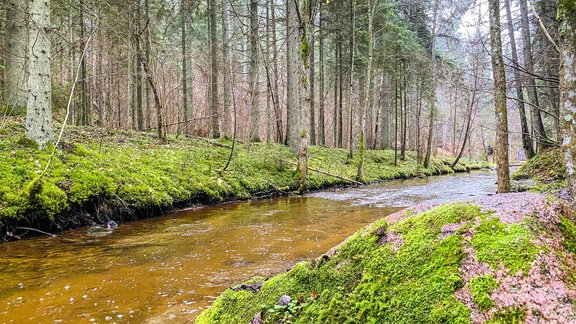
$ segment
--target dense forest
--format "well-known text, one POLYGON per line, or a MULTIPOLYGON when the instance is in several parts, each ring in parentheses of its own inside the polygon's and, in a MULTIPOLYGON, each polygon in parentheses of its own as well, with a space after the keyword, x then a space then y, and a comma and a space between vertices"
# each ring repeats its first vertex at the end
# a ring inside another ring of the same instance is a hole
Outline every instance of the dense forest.
POLYGON ((308 144, 348 149, 351 156, 355 150, 393 148, 402 161, 408 149, 417 152, 419 162, 428 167, 431 154, 481 157, 492 153, 497 128, 508 134, 511 159, 533 157, 538 151, 562 143, 560 100, 560 46, 570 56, 570 30, 559 26, 558 14, 568 17, 562 22, 570 27, 570 5, 562 12, 555 1, 505 1, 487 12, 485 4, 474 1, 311 1, 151 1, 17 1, 5 3, 3 98, 5 116, 27 113, 26 130, 29 137, 42 144, 57 138, 52 119, 62 124, 143 131, 154 130, 163 141, 168 134, 187 134, 213 138, 226 137, 243 141, 283 143, 303 152, 308 144), (495 101, 508 115, 509 129, 493 113, 495 101), (506 90, 496 96, 494 88, 506 90))

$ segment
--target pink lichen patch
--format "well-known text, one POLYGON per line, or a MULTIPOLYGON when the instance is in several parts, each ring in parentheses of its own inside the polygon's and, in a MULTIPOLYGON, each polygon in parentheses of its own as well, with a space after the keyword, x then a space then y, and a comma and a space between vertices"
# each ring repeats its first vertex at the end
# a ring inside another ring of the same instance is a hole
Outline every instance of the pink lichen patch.
POLYGON ((379 240, 378 239, 378 244, 383 245, 387 244, 391 244, 393 247, 394 252, 396 253, 402 245, 404 241, 401 235, 392 232, 388 232, 385 236, 381 236, 379 240))
POLYGON ((441 205, 441 203, 421 203, 409 208, 401 210, 392 214, 388 215, 387 218, 388 223, 393 224, 398 222, 404 219, 409 218, 432 209, 441 205))
POLYGON ((567 287, 564 281, 566 277, 562 270, 562 262, 556 253, 543 253, 538 255, 527 276, 511 276, 501 272, 496 272, 496 277, 501 285, 493 291, 491 296, 497 306, 486 314, 491 316, 500 309, 511 306, 519 306, 527 311, 526 323, 576 323, 576 311, 571 301, 576 299, 576 291, 567 287))
POLYGON ((454 223, 450 223, 443 226, 441 230, 441 235, 440 233, 439 239, 442 239, 446 237, 455 233, 465 224, 468 222, 460 221, 462 222, 454 223))
POLYGON ((537 193, 522 192, 520 193, 511 193, 495 195, 472 199, 468 202, 479 205, 483 211, 490 211, 494 212, 494 216, 498 217, 502 222, 510 224, 516 224, 521 222, 528 216, 539 212, 547 208, 547 204, 545 195, 537 193))

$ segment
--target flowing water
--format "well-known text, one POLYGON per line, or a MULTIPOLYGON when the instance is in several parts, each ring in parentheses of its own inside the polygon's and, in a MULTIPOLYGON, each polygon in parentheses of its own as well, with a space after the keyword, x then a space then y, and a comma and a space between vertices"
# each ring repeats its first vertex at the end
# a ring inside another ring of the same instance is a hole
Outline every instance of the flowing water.
POLYGON ((422 201, 441 202, 491 194, 496 191, 494 174, 489 172, 476 173, 388 182, 370 186, 321 192, 299 197, 284 197, 248 202, 230 203, 196 209, 178 211, 162 217, 122 224, 108 236, 88 236, 85 228, 66 232, 54 238, 42 237, 0 244, 0 323, 52 323, 175 322, 182 323, 189 322, 226 288, 256 275, 267 276, 286 270, 297 261, 318 256, 364 226, 395 211, 422 201))

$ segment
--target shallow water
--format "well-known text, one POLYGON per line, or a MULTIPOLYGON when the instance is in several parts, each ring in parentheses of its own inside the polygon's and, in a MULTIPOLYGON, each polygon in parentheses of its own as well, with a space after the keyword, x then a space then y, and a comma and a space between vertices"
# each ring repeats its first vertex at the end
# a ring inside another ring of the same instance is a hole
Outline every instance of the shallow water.
POLYGON ((316 257, 364 226, 395 211, 422 201, 440 202, 486 195, 496 192, 495 175, 490 172, 477 172, 471 174, 393 181, 370 186, 321 192, 299 197, 285 197, 249 202, 230 203, 197 209, 178 211, 162 217, 122 224, 110 235, 98 237, 87 235, 86 228, 66 232, 54 238, 43 237, 0 244, 0 323, 109 322, 189 322, 227 287, 256 275, 267 276, 283 271, 299 260, 316 257))

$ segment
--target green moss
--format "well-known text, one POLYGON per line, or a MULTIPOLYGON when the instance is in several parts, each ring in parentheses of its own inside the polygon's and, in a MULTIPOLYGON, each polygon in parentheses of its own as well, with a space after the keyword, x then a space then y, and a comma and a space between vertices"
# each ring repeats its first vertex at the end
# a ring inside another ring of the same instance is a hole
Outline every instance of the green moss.
MULTIPOLYGON (((294 153, 284 145, 260 143, 237 144, 231 163, 225 172, 221 172, 229 156, 231 141, 224 139, 217 140, 219 146, 200 140, 170 138, 170 143, 158 143, 153 134, 128 131, 115 131, 67 126, 63 139, 65 144, 58 149, 47 174, 43 176, 45 195, 39 190, 32 198, 26 189, 47 163, 51 153, 51 144, 42 149, 27 140, 24 134, 23 120, 11 116, 0 133, 0 172, 2 179, 0 186, 0 224, 15 223, 31 214, 58 218, 59 214, 75 209, 90 208, 97 201, 132 209, 167 206, 182 202, 218 202, 233 198, 244 199, 273 192, 296 190, 298 182, 294 153)), ((447 158, 433 158, 428 169, 418 168, 414 152, 408 152, 406 160, 401 162, 397 167, 393 166, 393 151, 387 150, 366 151, 363 178, 366 182, 412 177, 423 174, 434 175, 455 172, 446 166, 447 158)), ((320 147, 309 147, 309 167, 351 179, 358 174, 359 155, 348 161, 346 150, 320 147)), ((314 189, 346 184, 344 180, 311 171, 308 178, 308 188, 314 189)), ((463 161, 459 169, 481 167, 473 161, 463 161)))
POLYGON ((514 307, 509 307, 495 313, 493 316, 492 320, 484 322, 487 324, 519 324, 525 322, 526 314, 526 310, 516 306, 514 307))
POLYGON ((563 244, 566 249, 572 253, 576 254, 576 224, 571 220, 566 217, 561 217, 560 219, 559 228, 563 236, 563 244))
POLYGON ((494 306, 494 302, 490 297, 490 293, 499 285, 496 279, 491 275, 487 275, 483 276, 479 276, 474 278, 470 281, 470 292, 472 296, 475 303, 479 306, 480 310, 484 311, 488 310, 494 306))
POLYGON ((477 257, 479 261, 488 263, 493 269, 497 269, 501 263, 509 270, 511 274, 515 274, 521 270, 525 275, 540 250, 541 249, 530 241, 535 237, 525 225, 512 224, 507 225, 499 221, 499 219, 494 217, 484 217, 481 221, 471 242, 477 257))
POLYGON ((518 171, 513 174, 512 179, 515 180, 520 180, 530 178, 534 178, 538 184, 546 184, 564 180, 566 173, 563 161, 563 155, 560 148, 556 148, 540 152, 539 154, 522 165, 518 171))
POLYGON ((211 308, 200 315, 196 323, 246 323, 263 308, 266 317, 266 310, 275 309, 281 295, 288 294, 294 299, 308 300, 290 320, 295 323, 412 323, 416 322, 437 323, 469 323, 470 311, 454 297, 454 292, 464 285, 458 271, 464 255, 462 236, 458 235, 442 236, 442 227, 448 223, 469 222, 481 213, 478 207, 465 204, 452 204, 418 215, 386 227, 384 220, 375 223, 372 228, 354 234, 331 260, 317 266, 307 262, 298 264, 290 271, 267 280, 257 294, 227 290, 218 298, 211 308), (403 241, 396 252, 393 244, 377 244, 379 237, 371 233, 377 228, 385 228, 390 233, 401 236, 403 241), (312 301, 309 297, 318 294, 312 301))

